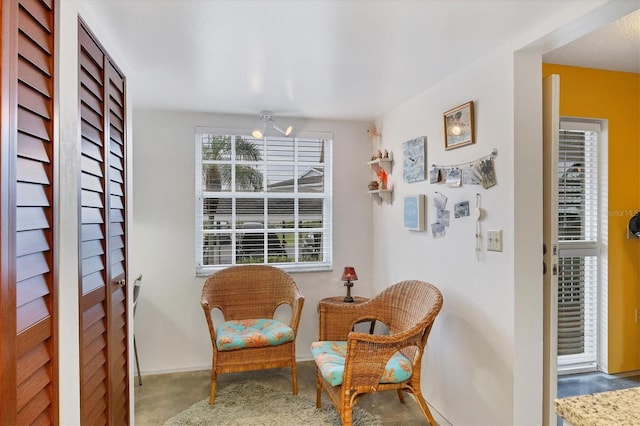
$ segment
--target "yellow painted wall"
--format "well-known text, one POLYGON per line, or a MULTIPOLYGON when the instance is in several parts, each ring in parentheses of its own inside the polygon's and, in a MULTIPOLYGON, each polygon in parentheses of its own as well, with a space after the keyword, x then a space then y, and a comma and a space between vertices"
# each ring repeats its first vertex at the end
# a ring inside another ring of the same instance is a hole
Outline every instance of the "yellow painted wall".
POLYGON ((640 74, 609 71, 547 64, 543 64, 543 77, 553 74, 560 74, 560 115, 604 119, 608 120, 608 188, 607 192, 609 217, 608 234, 602 237, 608 244, 608 262, 606 266, 608 274, 608 373, 616 373, 640 369, 640 326, 635 319, 635 310, 640 308, 640 239, 627 239, 626 229, 631 216, 640 209, 640 74))

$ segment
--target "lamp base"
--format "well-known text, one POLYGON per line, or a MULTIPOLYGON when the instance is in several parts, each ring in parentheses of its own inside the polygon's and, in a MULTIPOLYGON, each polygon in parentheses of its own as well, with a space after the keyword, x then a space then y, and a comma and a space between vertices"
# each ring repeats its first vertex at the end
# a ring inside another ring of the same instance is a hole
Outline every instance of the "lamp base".
POLYGON ((349 280, 344 284, 347 288, 347 294, 343 301, 347 303, 351 303, 355 301, 354 300, 351 295, 351 293, 350 291, 352 286, 354 285, 352 281, 349 280))

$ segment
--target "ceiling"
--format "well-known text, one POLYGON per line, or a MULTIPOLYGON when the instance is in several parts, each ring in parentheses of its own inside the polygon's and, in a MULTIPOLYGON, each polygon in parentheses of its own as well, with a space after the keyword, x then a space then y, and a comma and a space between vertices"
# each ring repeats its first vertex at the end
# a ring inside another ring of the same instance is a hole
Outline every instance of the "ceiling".
MULTIPOLYGON (((115 44, 120 48, 118 57, 124 59, 134 106, 144 108, 251 114, 267 110, 278 116, 365 120, 377 118, 499 46, 515 34, 532 28, 559 12, 571 10, 575 0, 433 0, 429 1, 379 0, 354 1, 232 0, 89 0, 89 4, 115 44)), ((550 62, 602 68, 616 68, 618 60, 625 71, 640 72, 640 35, 614 26, 594 33, 547 56, 550 62)), ((631 25, 640 28, 638 12, 631 25)))

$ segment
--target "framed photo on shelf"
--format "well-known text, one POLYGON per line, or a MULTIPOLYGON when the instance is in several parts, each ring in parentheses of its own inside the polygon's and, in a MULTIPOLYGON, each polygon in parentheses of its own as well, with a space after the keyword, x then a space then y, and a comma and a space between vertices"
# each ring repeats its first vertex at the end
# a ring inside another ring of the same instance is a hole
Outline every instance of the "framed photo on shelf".
POLYGON ((474 114, 473 101, 468 102, 444 113, 445 146, 445 150, 457 148, 475 143, 474 132, 474 114))
POLYGON ((404 197, 403 212, 404 227, 410 230, 417 231, 424 231, 424 218, 425 194, 417 194, 415 195, 409 195, 404 197))

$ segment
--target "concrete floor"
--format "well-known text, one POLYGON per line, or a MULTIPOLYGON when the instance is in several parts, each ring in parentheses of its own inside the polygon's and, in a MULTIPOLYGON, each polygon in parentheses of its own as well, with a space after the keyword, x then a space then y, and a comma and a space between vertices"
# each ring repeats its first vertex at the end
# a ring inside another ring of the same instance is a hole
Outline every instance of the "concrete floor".
MULTIPOLYGON (((201 400, 208 398, 210 385, 210 370, 154 375, 142 376, 143 386, 138 386, 137 377, 135 381, 135 424, 141 426, 159 426, 171 417, 201 400)), ((406 395, 404 405, 400 403, 396 391, 365 395, 359 402, 357 406, 373 414, 380 415, 385 425, 423 425, 427 424, 416 402, 410 395, 406 395)), ((218 390, 235 381, 246 380, 257 380, 289 392, 291 391, 291 369, 273 369, 263 371, 223 374, 218 377, 218 390)), ((311 361, 298 362, 298 381, 299 395, 315 402, 316 393, 315 380, 315 364, 311 361)), ((432 414, 440 426, 450 425, 441 415, 430 406, 432 414)))

